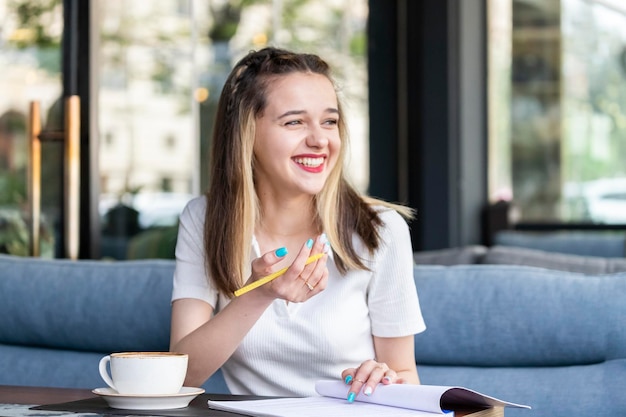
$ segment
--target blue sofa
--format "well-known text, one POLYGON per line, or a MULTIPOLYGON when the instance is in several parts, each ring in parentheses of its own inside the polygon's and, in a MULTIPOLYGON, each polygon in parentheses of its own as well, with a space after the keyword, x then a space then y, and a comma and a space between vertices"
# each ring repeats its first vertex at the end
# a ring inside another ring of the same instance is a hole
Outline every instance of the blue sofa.
MULTIPOLYGON (((0 255, 0 385, 13 385, 94 388, 106 386, 99 375, 98 366, 100 358, 112 352, 127 351, 169 351, 170 302, 174 261, 165 260, 109 261, 86 261, 48 260, 0 255)), ((207 392, 228 393, 226 386, 220 372, 203 385, 207 392)))
POLYGON ((626 258, 626 234, 622 231, 567 231, 539 232, 515 230, 503 230, 496 233, 494 237, 494 245, 518 247, 541 250, 546 252, 606 258, 626 258))
MULTIPOLYGON (((505 400, 531 405, 533 410, 507 409, 507 417, 522 416, 625 416, 626 410, 626 273, 591 275, 516 265, 468 265, 446 266, 416 265, 415 280, 428 329, 415 338, 416 361, 422 382, 426 384, 465 386, 505 400)), ((104 386, 97 372, 98 359, 110 352, 132 350, 164 350, 168 349, 171 281, 174 263, 168 260, 122 261, 115 262, 46 260, 0 256, 0 384, 94 388, 104 386)), ((209 392, 228 392, 219 373, 203 386, 209 392)))

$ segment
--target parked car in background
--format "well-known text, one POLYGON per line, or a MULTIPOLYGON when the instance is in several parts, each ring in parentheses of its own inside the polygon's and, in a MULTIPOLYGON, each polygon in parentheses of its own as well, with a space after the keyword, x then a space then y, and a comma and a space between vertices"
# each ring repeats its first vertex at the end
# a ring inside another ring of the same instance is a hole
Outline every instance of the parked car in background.
POLYGON ((583 186, 583 197, 586 205, 586 209, 590 218, 594 223, 615 224, 626 224, 626 178, 607 178, 586 182, 583 186))

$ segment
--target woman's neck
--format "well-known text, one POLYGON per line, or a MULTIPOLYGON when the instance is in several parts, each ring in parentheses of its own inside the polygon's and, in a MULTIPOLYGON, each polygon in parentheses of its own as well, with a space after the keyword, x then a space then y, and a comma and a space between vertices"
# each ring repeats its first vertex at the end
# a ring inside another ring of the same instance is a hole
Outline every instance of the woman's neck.
POLYGON ((290 251, 295 249, 294 245, 299 246, 305 242, 308 238, 314 238, 319 232, 315 214, 315 208, 313 199, 300 199, 298 200, 284 201, 261 204, 261 211, 259 220, 255 231, 257 238, 263 246, 269 245, 268 250, 273 249, 275 245, 282 246, 291 246, 290 251))

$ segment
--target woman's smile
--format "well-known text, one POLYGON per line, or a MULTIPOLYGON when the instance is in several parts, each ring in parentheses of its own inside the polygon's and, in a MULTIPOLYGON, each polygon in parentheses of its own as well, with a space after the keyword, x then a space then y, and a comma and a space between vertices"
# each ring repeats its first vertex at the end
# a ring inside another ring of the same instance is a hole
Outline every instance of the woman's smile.
POLYGON ((293 161, 304 170, 308 172, 314 173, 318 173, 324 171, 324 164, 326 157, 321 155, 320 156, 312 155, 300 155, 292 158, 293 161))

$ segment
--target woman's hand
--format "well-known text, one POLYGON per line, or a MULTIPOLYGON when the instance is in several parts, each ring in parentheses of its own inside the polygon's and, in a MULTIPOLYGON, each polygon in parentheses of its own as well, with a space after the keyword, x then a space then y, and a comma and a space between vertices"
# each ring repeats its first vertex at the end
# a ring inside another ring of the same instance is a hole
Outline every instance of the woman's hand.
POLYGON ((346 385, 351 385, 347 398, 349 402, 353 402, 357 394, 362 391, 367 396, 371 395, 375 390, 377 385, 380 383, 387 385, 395 383, 404 383, 403 379, 398 376, 396 372, 388 367, 386 363, 373 360, 367 360, 361 364, 358 368, 351 368, 347 369, 342 372, 342 378, 346 385))
MULTIPOLYGON (((325 235, 321 234, 315 240, 310 239, 303 245, 295 259, 284 274, 255 290, 271 298, 278 298, 293 302, 302 302, 318 294, 326 288, 328 277, 328 270, 326 264, 328 256, 324 255, 316 261, 306 264, 307 259, 314 254, 327 253, 329 249, 325 235)), ((286 248, 280 248, 255 259, 252 263, 252 273, 248 283, 255 281, 274 272, 276 264, 280 262, 287 253, 286 248)))

